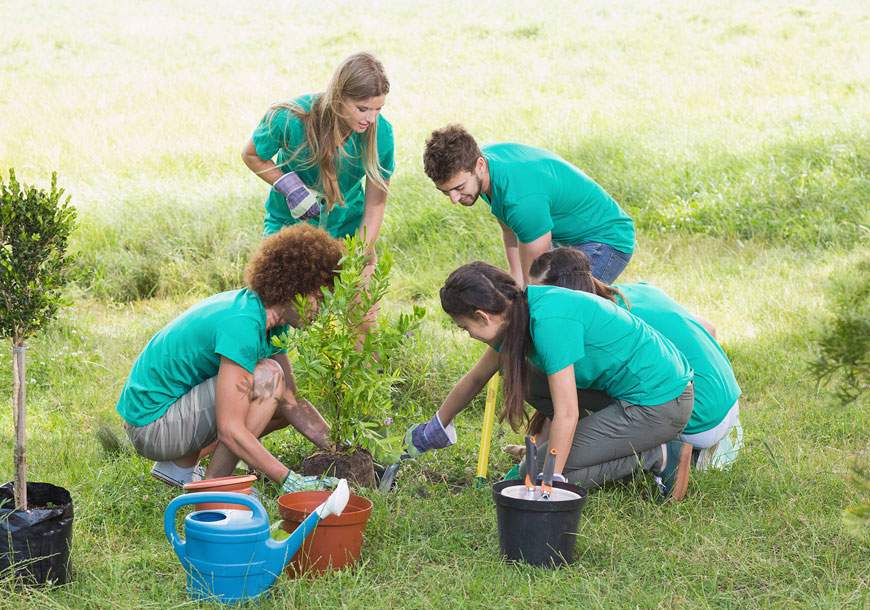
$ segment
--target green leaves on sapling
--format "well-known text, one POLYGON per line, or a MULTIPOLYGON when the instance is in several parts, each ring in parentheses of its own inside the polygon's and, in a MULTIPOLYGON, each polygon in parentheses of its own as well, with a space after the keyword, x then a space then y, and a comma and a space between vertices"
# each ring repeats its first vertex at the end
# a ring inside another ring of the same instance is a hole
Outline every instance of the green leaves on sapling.
POLYGON ((32 186, 22 186, 16 179, 14 171, 10 169, 8 184, 0 178, 0 336, 12 339, 18 346, 54 318, 58 307, 62 304, 61 290, 66 281, 69 258, 66 251, 68 240, 76 221, 76 211, 69 203, 70 197, 63 198, 64 190, 57 187, 56 174, 52 174, 51 187, 48 191, 32 186))
POLYGON ((333 289, 322 289, 323 298, 315 315, 306 299, 297 298, 296 305, 302 319, 311 319, 310 323, 302 329, 292 329, 274 343, 287 350, 294 368, 300 395, 311 401, 331 423, 331 440, 339 447, 361 447, 370 451, 377 457, 396 452, 402 430, 390 435, 390 425, 394 417, 401 418, 407 409, 393 401, 396 386, 402 381, 402 372, 392 363, 396 354, 419 325, 426 311, 416 305, 411 313, 403 313, 393 320, 381 315, 374 321, 378 305, 388 290, 392 259, 389 252, 380 257, 366 280, 364 272, 370 259, 366 253, 364 238, 355 236, 345 239, 345 255, 340 261, 333 289))

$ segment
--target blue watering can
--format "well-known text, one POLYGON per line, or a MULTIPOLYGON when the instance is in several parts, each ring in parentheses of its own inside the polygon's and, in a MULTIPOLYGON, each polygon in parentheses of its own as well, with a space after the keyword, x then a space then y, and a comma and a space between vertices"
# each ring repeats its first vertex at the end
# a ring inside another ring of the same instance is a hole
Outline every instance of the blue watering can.
POLYGON ((189 594, 195 600, 218 600, 227 604, 255 598, 267 590, 321 519, 334 514, 339 516, 347 504, 350 495, 346 480, 342 479, 333 493, 304 520, 285 540, 278 541, 271 539, 269 518, 261 503, 248 495, 228 492, 207 492, 184 494, 173 499, 166 508, 164 519, 165 532, 187 574, 187 586, 189 594), (203 502, 228 502, 249 507, 251 511, 231 509, 194 511, 184 519, 185 540, 180 539, 175 529, 175 513, 183 506, 203 502))

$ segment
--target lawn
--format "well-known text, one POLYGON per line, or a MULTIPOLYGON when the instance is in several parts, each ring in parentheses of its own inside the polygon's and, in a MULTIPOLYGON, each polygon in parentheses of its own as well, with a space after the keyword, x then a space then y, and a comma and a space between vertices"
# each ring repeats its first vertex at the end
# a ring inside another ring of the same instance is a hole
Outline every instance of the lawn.
MULTIPOLYGON (((52 590, 18 590, 0 579, 0 608, 189 607, 180 566, 162 533, 162 513, 173 492, 149 477, 150 461, 104 454, 94 432, 102 423, 122 431, 113 407, 133 360, 152 334, 192 302, 216 291, 239 287, 245 258, 259 240, 266 187, 241 164, 239 150, 270 103, 322 88, 341 57, 367 49, 383 60, 393 86, 383 113, 395 127, 398 163, 380 247, 395 254, 393 284, 382 315, 390 316, 420 303, 428 310, 422 330, 401 356, 408 380, 396 394, 426 419, 482 349, 441 314, 436 292, 451 269, 474 258, 503 264, 499 231, 483 204, 456 210, 431 185, 421 170, 422 145, 431 129, 460 121, 481 141, 520 141, 552 149, 585 170, 621 202, 637 221, 639 248, 621 281, 648 280, 715 323, 743 390, 742 419, 748 445, 731 471, 694 475, 686 502, 669 507, 654 503, 648 480, 594 492, 581 515, 576 565, 556 572, 502 563, 491 493, 473 485, 483 397, 458 419, 459 444, 403 467, 396 494, 365 493, 376 503, 361 562, 355 569, 315 580, 280 580, 264 607, 683 607, 867 608, 870 603, 870 548, 845 533, 840 514, 858 495, 844 480, 850 457, 870 449, 870 410, 865 402, 839 406, 808 371, 819 329, 828 316, 827 278, 867 257, 870 190, 870 10, 862 2, 674 3, 547 3, 543 9, 519 2, 246 5, 219 1, 200 8, 184 2, 40 3, 0 1, 0 172, 14 166, 20 180, 45 184, 55 170, 81 215, 72 246, 79 257, 68 306, 28 350, 29 476, 68 487, 75 500, 74 583, 52 590)), ((12 476, 12 414, 7 408, 0 415, 0 479, 12 476)), ((290 465, 311 448, 289 432, 266 443, 290 465)), ((498 425, 489 464, 492 478, 511 467, 500 447, 521 437, 498 425)), ((0 350, 0 396, 12 396, 10 350, 0 350)), ((275 489, 262 487, 273 516, 275 489)))

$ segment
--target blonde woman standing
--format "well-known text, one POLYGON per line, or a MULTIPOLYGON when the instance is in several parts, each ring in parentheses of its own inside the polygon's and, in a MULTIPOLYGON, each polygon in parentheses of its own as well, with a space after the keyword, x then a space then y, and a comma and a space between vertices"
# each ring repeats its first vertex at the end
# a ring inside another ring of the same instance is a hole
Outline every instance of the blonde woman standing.
POLYGON ((357 53, 345 59, 337 68, 324 92, 304 95, 270 108, 243 149, 242 158, 247 167, 272 187, 265 205, 264 235, 271 235, 286 226, 305 221, 323 228, 338 239, 363 229, 372 254, 383 220, 390 177, 395 167, 393 134, 391 124, 380 114, 389 90, 389 82, 381 62, 368 53, 357 53))

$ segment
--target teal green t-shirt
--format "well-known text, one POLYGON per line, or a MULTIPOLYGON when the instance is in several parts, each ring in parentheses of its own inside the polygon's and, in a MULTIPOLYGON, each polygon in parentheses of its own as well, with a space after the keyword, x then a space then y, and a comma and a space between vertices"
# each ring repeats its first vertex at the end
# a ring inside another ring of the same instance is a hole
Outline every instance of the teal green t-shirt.
POLYGON ((220 293, 195 304, 154 335, 137 358, 120 396, 116 409, 123 419, 134 426, 143 426, 160 418, 169 407, 196 385, 218 374, 221 355, 252 373, 258 361, 280 352, 271 343, 271 337, 283 334, 288 327, 282 326, 266 332, 266 310, 257 294, 247 289, 220 293))
MULTIPOLYGON (((673 343, 685 356, 694 372, 694 388, 695 404, 693 413, 683 432, 685 434, 696 434, 712 429, 722 421, 741 393, 728 358, 717 342, 697 320, 683 307, 658 288, 644 283, 615 285, 629 301, 630 312, 648 324, 673 343)), ((625 306, 624 300, 619 299, 620 305, 625 306)))
POLYGON ((489 205, 494 216, 513 231, 521 243, 529 243, 551 231, 553 242, 562 245, 574 245, 590 242, 600 242, 626 254, 634 253, 635 233, 633 221, 603 188, 577 168, 557 155, 542 149, 515 143, 499 143, 482 147, 482 152, 489 165, 492 197, 482 196, 489 205))
POLYGON ((684 355, 669 341, 640 319, 610 301, 591 294, 550 286, 528 286, 528 297, 532 346, 528 358, 549 376, 573 364, 577 388, 605 391, 611 397, 638 405, 653 406, 678 398, 692 379, 692 370, 684 355))
MULTIPOLYGON (((316 165, 309 167, 310 150, 305 142, 304 128, 301 119, 288 109, 280 108, 267 113, 254 131, 252 139, 259 157, 265 160, 275 158, 275 162, 284 173, 295 172, 306 186, 314 192, 323 193, 319 169, 316 165)), ((337 161, 337 175, 338 185, 344 199, 344 206, 335 205, 329 215, 325 229, 334 237, 340 238, 353 234, 359 227, 364 213, 364 192, 363 179, 366 173, 362 161, 365 151, 364 134, 353 132, 345 143, 342 154, 337 161)), ((287 226, 300 222, 291 216, 284 196, 272 189, 265 205, 264 234, 268 236, 287 226)), ((377 139, 378 157, 383 179, 389 179, 395 168, 393 129, 389 122, 379 113, 377 124, 377 139)), ((310 110, 316 95, 304 95, 293 101, 305 110, 310 110)), ((311 219, 312 224, 319 224, 319 219, 311 219)))

